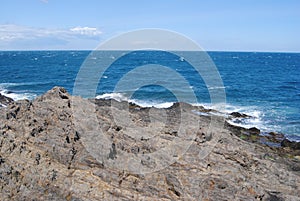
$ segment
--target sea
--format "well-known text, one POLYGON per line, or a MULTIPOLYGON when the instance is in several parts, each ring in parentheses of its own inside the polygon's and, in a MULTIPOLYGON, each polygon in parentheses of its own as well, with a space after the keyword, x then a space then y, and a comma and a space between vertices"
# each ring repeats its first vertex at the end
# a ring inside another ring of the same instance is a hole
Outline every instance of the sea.
MULTIPOLYGON (((226 109, 224 113, 238 112, 247 114, 252 118, 238 119, 232 119, 230 123, 248 128, 257 127, 264 133, 273 132, 284 133, 289 140, 300 141, 300 53, 247 52, 221 52, 213 51, 207 53, 216 67, 221 78, 226 96, 226 109)), ((27 99, 31 100, 41 95, 55 86, 62 86, 72 95, 76 80, 81 68, 91 51, 0 51, 0 93, 16 100, 27 99)), ((207 86, 196 71, 186 68, 188 61, 173 54, 166 54, 154 51, 148 51, 146 56, 125 56, 121 59, 112 57, 110 58, 118 60, 106 69, 100 80, 93 96, 87 98, 110 98, 132 102, 145 107, 151 106, 161 108, 168 107, 178 100, 172 92, 158 83, 151 84, 130 89, 133 91, 116 91, 115 86, 123 77, 135 68, 149 63, 147 58, 151 58, 151 63, 163 64, 184 77, 188 81, 189 90, 193 90, 197 99, 189 103, 206 107, 212 107, 211 98, 209 91, 211 86, 207 86)), ((176 82, 176 79, 170 80, 166 73, 166 82, 176 82)), ((135 78, 143 80, 143 73, 135 78)), ((178 92, 185 93, 185 87, 178 92)), ((189 58, 193 58, 193 52, 191 52, 189 58)), ((133 82, 135 77, 131 77, 133 82)))

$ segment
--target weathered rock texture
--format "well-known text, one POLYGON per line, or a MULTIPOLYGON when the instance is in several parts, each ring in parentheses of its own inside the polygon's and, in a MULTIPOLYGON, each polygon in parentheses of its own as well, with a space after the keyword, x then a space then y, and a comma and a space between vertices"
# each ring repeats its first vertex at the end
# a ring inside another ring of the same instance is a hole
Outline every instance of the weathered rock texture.
MULTIPOLYGON (((151 143, 151 139, 138 139, 130 137, 130 128, 125 128, 116 124, 112 117, 111 108, 122 114, 122 107, 127 107, 127 103, 120 103, 107 100, 84 100, 78 97, 74 98, 83 103, 81 107, 84 112, 86 105, 96 104, 96 112, 99 123, 99 127, 105 135, 110 137, 112 145, 108 158, 114 160, 121 151, 133 154, 155 152, 161 145, 179 137, 177 133, 180 113, 177 108, 181 107, 186 112, 190 112, 199 123, 201 128, 197 131, 188 151, 174 163, 162 170, 145 174, 138 174, 108 167, 104 162, 98 161, 88 152, 83 144, 84 128, 78 129, 74 124, 74 119, 72 107, 72 97, 62 88, 56 87, 33 101, 20 101, 9 104, 7 108, 0 108, 0 200, 131 200, 266 200, 300 200, 300 170, 299 153, 285 142, 285 147, 270 147, 254 140, 255 144, 244 140, 244 135, 258 135, 256 130, 251 131, 232 127, 226 124, 226 128, 213 131, 221 134, 217 142, 213 141, 215 135, 208 133, 206 126, 210 123, 210 116, 200 116, 193 113, 198 108, 185 104, 176 104, 168 109, 162 109, 168 117, 166 126, 157 133, 155 137, 156 141, 151 143), (203 148, 210 148, 207 157, 201 156, 203 148)), ((145 127, 151 122, 148 113, 156 109, 142 108, 130 103, 131 120, 133 124, 145 127)), ((151 165, 144 160, 142 165, 151 165)))

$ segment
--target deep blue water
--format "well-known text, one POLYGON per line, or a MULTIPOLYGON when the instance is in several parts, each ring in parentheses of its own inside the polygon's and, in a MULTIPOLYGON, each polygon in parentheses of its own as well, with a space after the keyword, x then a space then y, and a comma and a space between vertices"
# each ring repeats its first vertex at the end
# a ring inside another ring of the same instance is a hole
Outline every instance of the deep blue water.
MULTIPOLYGON (((273 131, 285 133, 290 139, 300 140, 300 53, 266 53, 244 52, 208 52, 220 73, 226 92, 227 112, 237 111, 246 113, 255 117, 238 123, 246 127, 255 126, 267 132, 273 131)), ((86 51, 1 51, 0 56, 0 92, 17 100, 26 98, 31 99, 45 92, 55 86, 62 86, 72 93, 75 80, 81 66, 90 52, 86 51)), ((130 89, 134 92, 132 97, 128 97, 128 91, 115 92, 114 87, 123 76, 138 66, 157 63, 171 68, 188 80, 189 87, 196 93, 198 103, 209 107, 210 99, 208 88, 193 68, 183 59, 171 54, 160 52, 141 53, 137 52, 117 59, 114 63, 103 75, 98 85, 96 94, 100 97, 112 97, 118 99, 131 100, 141 105, 154 105, 158 107, 166 106, 178 100, 171 91, 161 87, 161 83, 156 83, 136 89, 130 89)), ((178 93, 183 94, 187 93, 184 88, 177 87, 178 93)), ((166 81, 177 82, 166 74, 166 81)), ((136 76, 136 80, 143 81, 143 75, 136 76)))

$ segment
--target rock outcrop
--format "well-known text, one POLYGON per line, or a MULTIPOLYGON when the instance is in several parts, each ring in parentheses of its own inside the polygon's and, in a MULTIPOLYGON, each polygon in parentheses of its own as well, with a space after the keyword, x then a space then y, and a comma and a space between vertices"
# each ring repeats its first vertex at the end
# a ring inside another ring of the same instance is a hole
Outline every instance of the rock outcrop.
MULTIPOLYGON (((244 140, 241 136, 248 135, 259 136, 259 132, 255 129, 250 130, 232 127, 225 123, 224 128, 211 127, 211 116, 200 116, 190 111, 198 109, 188 104, 175 104, 168 109, 142 108, 134 104, 109 100, 89 100, 71 96, 62 88, 56 87, 33 101, 17 101, 0 110, 0 200, 137 200, 299 200, 300 166, 299 155, 293 148, 288 146, 289 142, 284 142, 284 146, 276 147, 269 146, 259 140, 252 143, 244 140), (141 158, 139 166, 132 169, 141 171, 130 171, 130 164, 117 164, 113 161, 121 161, 125 155, 128 160, 141 158), (173 146, 179 148, 158 156, 154 161, 151 157, 168 146, 173 146), (98 137, 104 135, 107 145, 97 141, 98 137), (182 149, 186 142, 190 142, 187 150, 182 149), (89 115, 92 110, 97 121, 89 115), (199 124, 189 123, 190 118, 199 124), (190 133, 192 137, 184 135, 181 133, 190 133), (122 117, 129 117, 117 119, 116 115, 122 117), (167 161, 168 157, 175 161, 167 161), (141 170, 154 170, 147 172, 141 170), (130 113, 125 113, 126 108, 130 113), (101 159, 103 155, 108 156, 101 159), (91 135, 96 133, 100 135, 91 135)), ((221 118, 216 118, 216 122, 222 122, 221 118)))
POLYGON ((13 103, 14 101, 14 100, 8 97, 3 95, 0 93, 0 107, 5 107, 9 104, 13 103))

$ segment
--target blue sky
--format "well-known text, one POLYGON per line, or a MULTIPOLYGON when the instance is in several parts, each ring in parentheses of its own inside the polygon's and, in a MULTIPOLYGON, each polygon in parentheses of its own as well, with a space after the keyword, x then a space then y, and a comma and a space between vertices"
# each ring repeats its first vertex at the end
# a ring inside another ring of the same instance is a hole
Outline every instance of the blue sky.
POLYGON ((103 41, 123 32, 145 28, 158 28, 167 29, 181 33, 195 41, 206 50, 241 51, 284 51, 300 52, 300 0, 245 0, 241 1, 235 0, 191 0, 187 1, 181 0, 110 0, 104 1, 96 0, 3 0, 0 3, 0 50, 65 49, 94 49, 103 41))

